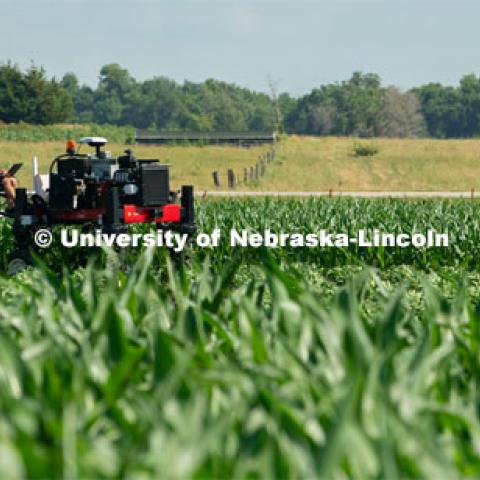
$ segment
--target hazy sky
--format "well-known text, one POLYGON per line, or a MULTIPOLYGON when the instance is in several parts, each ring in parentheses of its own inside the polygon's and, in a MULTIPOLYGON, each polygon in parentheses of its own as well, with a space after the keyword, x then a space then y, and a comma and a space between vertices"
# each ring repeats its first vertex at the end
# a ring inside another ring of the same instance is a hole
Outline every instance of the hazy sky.
POLYGON ((95 86, 100 66, 114 61, 128 69, 135 78, 141 80, 157 75, 164 75, 179 81, 187 80, 198 81, 213 77, 258 90, 268 90, 267 81, 269 76, 277 82, 279 90, 302 94, 323 83, 347 79, 355 69, 379 73, 386 84, 394 84, 404 88, 431 81, 454 84, 466 73, 480 72, 480 0, 437 1, 433 0, 255 0, 55 0, 0 0, 0 62, 11 60, 24 68, 32 62, 44 66, 49 74, 60 77, 67 71, 74 71, 82 82, 95 86))

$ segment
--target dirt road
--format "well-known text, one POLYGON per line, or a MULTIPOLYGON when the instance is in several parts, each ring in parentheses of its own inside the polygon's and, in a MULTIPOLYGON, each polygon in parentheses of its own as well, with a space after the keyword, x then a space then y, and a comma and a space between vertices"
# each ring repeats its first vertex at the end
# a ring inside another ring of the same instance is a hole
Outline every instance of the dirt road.
POLYGON ((449 191, 440 191, 436 192, 426 191, 400 191, 388 192, 366 191, 355 192, 351 191, 339 192, 335 191, 313 192, 283 192, 237 191, 234 190, 230 191, 196 191, 196 197, 342 197, 365 198, 480 198, 480 192, 472 191, 463 192, 449 191))

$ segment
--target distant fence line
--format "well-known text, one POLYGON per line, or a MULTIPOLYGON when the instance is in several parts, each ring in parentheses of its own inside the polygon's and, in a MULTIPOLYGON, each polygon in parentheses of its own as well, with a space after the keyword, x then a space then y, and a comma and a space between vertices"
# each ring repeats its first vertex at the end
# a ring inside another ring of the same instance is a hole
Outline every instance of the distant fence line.
MULTIPOLYGON (((276 151, 275 147, 271 147, 265 154, 260 155, 258 161, 254 166, 250 166, 249 168, 245 167, 243 171, 243 184, 246 185, 255 181, 257 181, 264 176, 267 170, 267 166, 275 160, 276 156, 276 151)), ((241 175, 237 173, 229 167, 227 170, 226 185, 230 190, 242 184, 241 175)), ((212 171, 213 184, 217 188, 222 186, 220 171, 212 171)))

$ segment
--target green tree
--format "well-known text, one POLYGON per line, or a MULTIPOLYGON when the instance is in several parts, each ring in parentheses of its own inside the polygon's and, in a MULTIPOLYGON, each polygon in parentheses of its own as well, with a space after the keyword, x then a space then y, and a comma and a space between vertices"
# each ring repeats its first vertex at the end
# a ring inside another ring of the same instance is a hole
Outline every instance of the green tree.
POLYGON ((465 110, 459 90, 454 87, 445 87, 438 83, 431 83, 414 90, 420 101, 421 109, 427 125, 428 131, 431 136, 439 138, 458 137, 462 137, 467 136, 465 110))
POLYGON ((340 83, 321 86, 299 100, 296 108, 291 111, 286 120, 287 131, 318 135, 327 134, 365 136, 371 136, 375 135, 376 118, 382 106, 383 94, 380 78, 374 74, 365 74, 355 71, 350 80, 340 83))
POLYGON ((28 102, 27 93, 24 76, 17 66, 9 63, 0 66, 0 120, 9 123, 16 123, 25 119, 28 109, 28 102))
POLYGON ((55 79, 47 80, 44 69, 32 66, 24 76, 24 80, 29 101, 29 106, 24 121, 35 124, 50 124, 64 122, 71 118, 73 111, 73 103, 71 97, 55 79))
POLYGON ((95 92, 93 109, 94 107, 95 120, 100 123, 106 123, 124 125, 129 123, 129 118, 124 116, 130 96, 133 95, 137 86, 135 81, 126 69, 121 68, 118 64, 109 64, 102 67, 100 71, 99 83, 95 92))
POLYGON ((71 118, 73 110, 72 99, 59 82, 54 79, 49 80, 46 76, 44 69, 33 66, 24 74, 17 67, 10 64, 0 66, 0 119, 6 122, 17 122, 22 121, 35 124, 49 124, 62 122, 71 118))
POLYGON ((480 79, 472 74, 462 78, 460 83, 459 90, 460 101, 463 107, 464 125, 464 131, 463 135, 468 137, 480 135, 480 79))
POLYGON ((165 77, 156 77, 150 80, 146 80, 135 94, 130 96, 126 114, 130 123, 140 128, 154 127, 160 130, 174 130, 178 128, 178 118, 182 102, 180 93, 180 89, 177 83, 165 77))

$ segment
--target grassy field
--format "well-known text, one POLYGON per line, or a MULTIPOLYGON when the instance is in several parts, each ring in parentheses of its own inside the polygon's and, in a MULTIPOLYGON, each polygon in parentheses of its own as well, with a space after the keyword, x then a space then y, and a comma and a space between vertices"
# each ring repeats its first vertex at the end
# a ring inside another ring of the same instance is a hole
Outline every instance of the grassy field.
MULTIPOLYGON (((212 171, 217 170, 222 173, 224 184, 222 188, 226 188, 226 168, 234 168, 240 175, 244 167, 248 168, 258 160, 259 155, 267 151, 266 147, 246 149, 227 147, 166 146, 157 147, 153 146, 130 146, 119 144, 109 144, 107 150, 111 151, 113 155, 118 156, 127 148, 132 148, 138 158, 157 158, 163 163, 171 164, 170 180, 173 188, 178 188, 182 185, 193 184, 199 191, 213 188, 212 171)), ((24 166, 17 176, 21 185, 31 189, 31 159, 34 154, 39 158, 40 172, 47 173, 51 161, 55 156, 64 152, 66 143, 62 141, 52 142, 9 142, 0 143, 0 166, 8 166, 15 162, 25 162, 24 166)), ((90 152, 92 148, 83 146, 81 151, 90 152)))
MULTIPOLYGON (((363 190, 384 191, 416 190, 421 191, 467 191, 480 189, 480 140, 384 139, 363 140, 359 142, 377 146, 380 152, 374 157, 356 157, 351 153, 356 140, 348 138, 316 138, 291 136, 278 146, 278 154, 275 163, 268 166, 266 175, 259 181, 236 187, 240 190, 291 191, 359 191, 363 190)), ((266 148, 243 149, 234 147, 137 146, 133 149, 139 157, 158 158, 163 162, 171 164, 172 185, 176 188, 183 184, 193 184, 198 191, 213 190, 212 171, 219 170, 223 183, 220 189, 226 189, 226 170, 231 167, 243 180, 243 170, 255 164, 266 148)), ((30 166, 32 154, 39 157, 42 171, 46 171, 52 157, 64 151, 64 142, 9 142, 0 142, 0 164, 7 165, 17 161, 25 161, 26 167, 18 176, 24 186, 30 187, 30 166)), ((126 146, 118 143, 108 147, 114 155, 122 153, 126 146)))
POLYGON ((377 191, 399 191, 408 190, 428 191, 457 190, 466 191, 480 188, 480 141, 476 140, 389 139, 362 140, 358 142, 378 146, 379 152, 375 157, 356 157, 351 154, 355 140, 348 138, 313 138, 292 136, 284 143, 280 156, 280 164, 271 170, 265 181, 265 186, 272 190, 296 190, 313 191, 317 190, 356 191, 368 190, 377 191))
MULTIPOLYGON (((270 199, 196 202, 199 231, 239 229, 310 232, 325 228, 333 232, 352 232, 360 228, 409 233, 432 228, 450 233, 453 245, 444 249, 384 248, 322 248, 237 249, 224 245, 212 250, 190 249, 188 264, 175 272, 162 249, 130 252, 122 259, 92 258, 84 269, 85 251, 67 252, 54 245, 41 256, 46 265, 0 281, 0 478, 273 478, 478 478, 480 474, 479 356, 480 294, 480 202, 468 200, 422 201, 333 199, 277 200, 270 199)), ((0 221, 0 240, 9 245, 11 233, 5 221, 0 221)))

